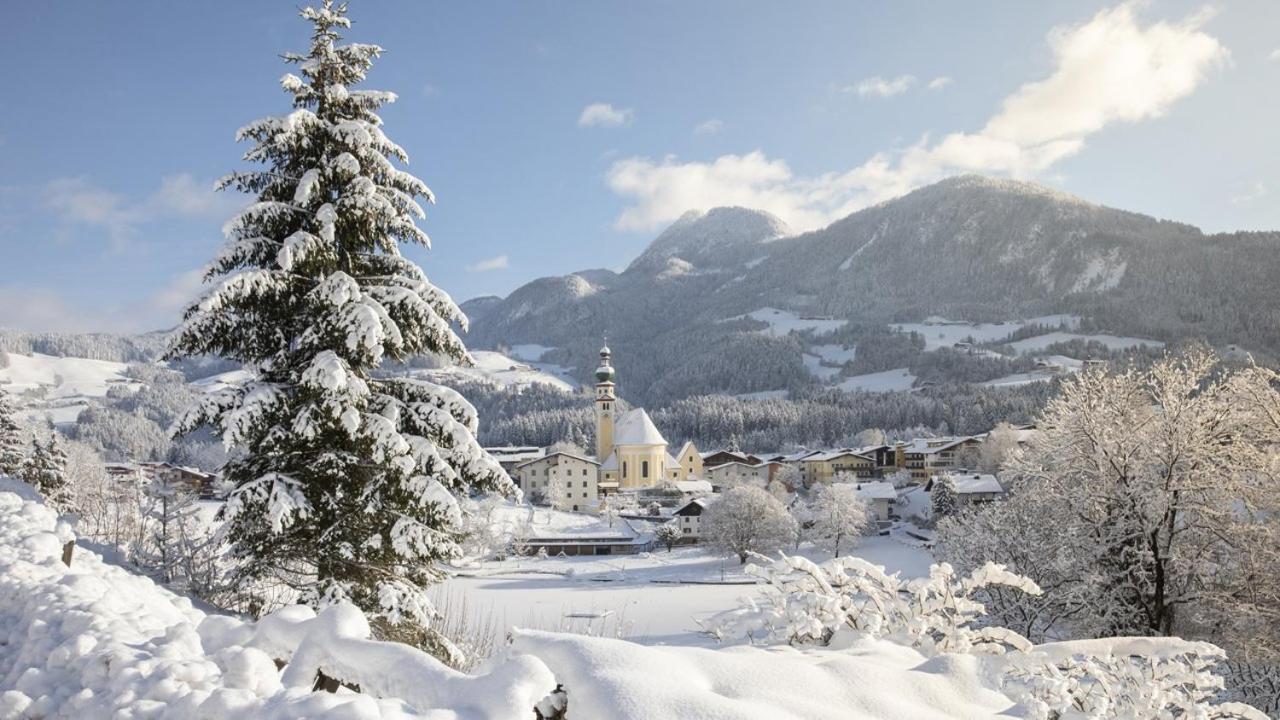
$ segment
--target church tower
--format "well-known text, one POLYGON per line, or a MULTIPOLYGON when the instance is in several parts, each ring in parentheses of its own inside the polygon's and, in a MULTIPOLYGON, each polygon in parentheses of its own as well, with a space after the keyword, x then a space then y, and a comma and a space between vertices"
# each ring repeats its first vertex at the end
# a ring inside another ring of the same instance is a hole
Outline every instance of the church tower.
POLYGON ((600 366, 595 370, 596 384, 595 404, 596 420, 596 453, 597 461, 603 463, 613 451, 616 410, 615 371, 611 364, 611 352, 607 345, 600 350, 600 366))

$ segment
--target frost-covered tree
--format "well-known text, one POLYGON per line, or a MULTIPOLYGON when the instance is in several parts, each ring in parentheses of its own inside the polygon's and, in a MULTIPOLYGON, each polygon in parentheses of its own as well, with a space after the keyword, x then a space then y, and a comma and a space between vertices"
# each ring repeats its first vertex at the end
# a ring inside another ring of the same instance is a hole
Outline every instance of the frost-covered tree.
POLYGON ((0 389, 0 476, 6 475, 16 477, 20 475, 25 465, 25 433, 18 420, 15 401, 7 390, 0 389))
POLYGON ((964 451, 960 460, 961 466, 984 473, 997 474, 1003 466, 1019 449, 1019 434, 1016 428, 1006 422, 1000 422, 986 436, 981 443, 964 451))
POLYGON ((53 432, 46 443, 42 443, 38 437, 33 439, 31 452, 20 476, 38 490, 45 499, 46 503, 61 513, 73 512, 74 506, 72 494, 67 481, 66 472, 67 458, 57 440, 57 433, 53 432))
POLYGON ((930 492, 931 510, 932 516, 936 521, 955 513, 957 508, 957 494, 953 479, 947 473, 934 478, 930 492))
POLYGON ((207 539, 199 526, 198 509, 198 495, 179 481, 161 476, 154 478, 143 487, 145 532, 144 541, 135 551, 134 562, 161 582, 169 584, 185 576, 184 563, 196 554, 207 539))
POLYGON ((655 539, 664 546, 665 546, 668 552, 671 552, 674 546, 679 542, 682 537, 681 530, 673 522, 668 522, 660 525, 655 531, 655 539))
POLYGON ((791 543, 795 536, 795 523, 784 505, 762 488, 750 485, 742 485, 728 490, 705 510, 701 520, 703 540, 714 550, 723 554, 737 556, 743 564, 751 553, 772 553, 791 543))
POLYGON ((839 557, 842 546, 851 547, 857 542, 868 523, 868 509, 866 500, 858 493, 856 487, 850 484, 834 483, 820 487, 810 509, 813 525, 813 537, 823 548, 831 552, 834 557, 839 557))
POLYGON ((212 262, 207 279, 216 285, 186 312, 170 343, 169 357, 212 355, 242 363, 253 374, 250 382, 209 395, 176 426, 180 433, 212 425, 233 453, 223 472, 234 486, 223 511, 240 581, 251 587, 257 580, 287 584, 314 607, 350 600, 386 628, 404 621, 426 628, 435 613, 424 589, 443 575, 437 564, 459 556, 462 518, 457 499, 474 490, 510 495, 517 492, 504 471, 476 442, 477 420, 473 407, 452 390, 420 380, 375 375, 381 362, 431 353, 462 364, 471 360, 451 325, 466 328, 467 319, 447 294, 432 285, 419 267, 400 253, 401 243, 428 245, 428 237, 415 223, 425 215, 417 199, 433 200, 427 185, 398 167, 408 155, 384 133, 377 109, 395 99, 393 93, 356 89, 383 50, 375 45, 341 42, 340 32, 350 26, 344 7, 328 1, 300 12, 313 28, 309 52, 283 56, 298 69, 281 79, 295 109, 287 115, 254 121, 236 135, 251 146, 243 158, 262 167, 231 174, 220 185, 252 194, 255 200, 223 227, 228 242, 212 262))

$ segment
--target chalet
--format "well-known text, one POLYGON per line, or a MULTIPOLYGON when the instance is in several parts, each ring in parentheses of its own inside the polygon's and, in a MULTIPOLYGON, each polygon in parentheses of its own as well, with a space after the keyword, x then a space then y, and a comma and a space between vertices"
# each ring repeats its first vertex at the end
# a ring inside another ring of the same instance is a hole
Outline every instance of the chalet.
POLYGON ((942 475, 932 477, 925 488, 927 492, 931 492, 935 482, 945 476, 950 479, 955 489, 958 502, 963 505, 983 503, 996 500, 1004 495, 1004 489, 995 476, 990 474, 949 472, 942 475))
POLYGON ((890 522, 890 511, 897 498, 897 492, 891 483, 880 481, 870 481, 853 484, 859 496, 865 499, 868 504, 868 517, 879 528, 886 527, 890 522))
POLYGON ((847 448, 809 455, 801 461, 801 474, 803 482, 811 486, 832 481, 840 474, 861 478, 871 478, 875 471, 874 458, 847 448))
POLYGON ((701 536, 701 517, 705 509, 719 496, 712 495, 693 499, 676 509, 673 514, 673 521, 681 532, 682 542, 695 543, 699 541, 701 536))
POLYGON ((911 472, 913 483, 924 484, 934 475, 957 468, 960 455, 964 450, 977 446, 982 441, 976 437, 965 436, 957 437, 917 438, 908 443, 900 444, 902 458, 901 465, 911 472))
POLYGON ((746 484, 751 484, 763 487, 769 483, 776 474, 782 464, 772 462, 751 464, 736 461, 724 463, 709 467, 704 472, 705 478, 716 488, 730 487, 746 484))
POLYGON ((598 518, 593 518, 593 522, 587 525, 566 527, 561 526, 543 527, 535 525, 529 536, 522 540, 523 551, 528 554, 536 554, 544 550, 549 555, 605 555, 634 554, 654 549, 655 543, 651 532, 642 531, 625 518, 618 518, 607 524, 598 518))
POLYGON ((555 452, 517 465, 516 478, 522 491, 530 497, 540 497, 557 509, 569 511, 595 511, 599 504, 598 496, 599 464, 590 458, 565 452, 555 452))
POLYGON ((165 462, 142 462, 140 463, 113 463, 105 466, 106 472, 116 480, 131 480, 141 485, 157 481, 183 488, 205 499, 215 498, 222 493, 218 474, 205 472, 195 468, 175 465, 165 462))
POLYGON ((708 469, 720 465, 733 462, 748 465, 757 465, 762 462, 762 458, 752 454, 735 451, 723 450, 703 454, 701 457, 703 468, 708 469))

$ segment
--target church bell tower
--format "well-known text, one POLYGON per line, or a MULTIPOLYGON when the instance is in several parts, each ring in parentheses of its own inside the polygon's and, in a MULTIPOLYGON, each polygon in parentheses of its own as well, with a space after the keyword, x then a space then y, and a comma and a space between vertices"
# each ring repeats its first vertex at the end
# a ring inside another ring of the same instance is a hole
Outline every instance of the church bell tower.
POLYGON ((611 364, 611 352, 607 345, 600 350, 600 366, 595 370, 596 384, 595 402, 596 422, 596 454, 598 462, 603 463, 613 451, 615 418, 616 414, 615 371, 611 364))

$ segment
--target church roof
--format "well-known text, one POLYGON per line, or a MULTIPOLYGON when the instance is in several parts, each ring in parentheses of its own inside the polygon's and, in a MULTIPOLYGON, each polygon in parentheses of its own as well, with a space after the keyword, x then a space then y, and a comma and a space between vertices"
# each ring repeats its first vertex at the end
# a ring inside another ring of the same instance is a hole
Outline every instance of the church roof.
POLYGON ((619 469, 619 463, 616 452, 611 452, 605 461, 601 465, 601 470, 608 471, 615 471, 619 469))
POLYGON ((624 414, 618 422, 614 442, 614 446, 627 445, 664 445, 668 444, 643 408, 636 408, 624 414))

